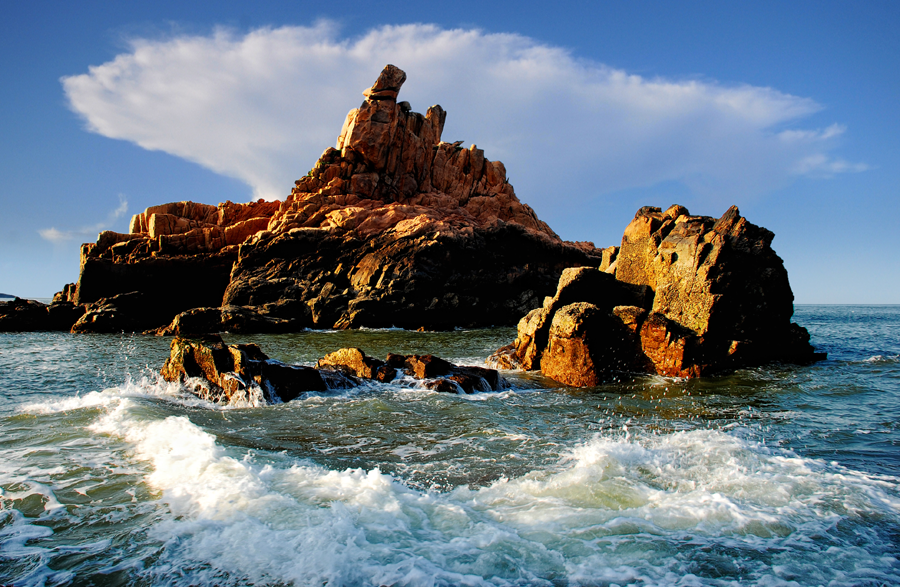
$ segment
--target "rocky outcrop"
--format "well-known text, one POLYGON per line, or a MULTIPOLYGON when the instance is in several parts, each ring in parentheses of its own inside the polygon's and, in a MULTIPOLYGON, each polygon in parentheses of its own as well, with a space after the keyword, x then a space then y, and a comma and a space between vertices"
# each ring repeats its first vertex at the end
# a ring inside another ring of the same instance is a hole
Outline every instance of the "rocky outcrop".
POLYGON ((71 327, 72 333, 108 333, 141 331, 157 323, 159 316, 154 309, 151 301, 147 299, 143 293, 135 291, 101 299, 89 304, 82 306, 85 310, 83 314, 71 327))
POLYGON ((49 318, 46 305, 35 301, 16 297, 10 301, 0 301, 0 332, 9 332, 43 330, 49 330, 49 318))
POLYGON ((159 373, 165 381, 182 383, 189 391, 205 400, 222 404, 255 406, 290 401, 307 392, 325 392, 351 388, 368 379, 387 383, 393 381, 401 373, 424 381, 425 388, 443 392, 464 393, 495 391, 509 387, 496 370, 470 366, 458 366, 431 355, 388 355, 387 362, 371 358, 358 348, 344 348, 329 354, 318 361, 315 368, 288 364, 271 359, 255 344, 240 344, 226 345, 219 335, 203 335, 195 337, 176 337, 172 340, 169 357, 159 373))
POLYGON ((259 405, 289 401, 306 392, 319 392, 349 387, 357 383, 335 372, 326 377, 318 370, 308 367, 286 364, 271 359, 255 344, 226 345, 218 335, 208 335, 200 338, 173 337, 169 357, 161 370, 161 375, 165 380, 182 382, 186 388, 203 399, 218 403, 259 405))
POLYGON ((83 305, 137 291, 152 301, 158 332, 226 331, 239 322, 244 331, 259 327, 260 331, 390 326, 433 329, 511 324, 550 293, 565 266, 609 264, 609 252, 595 249, 591 243, 565 243, 516 196, 501 162, 489 160, 480 148, 441 140, 447 113, 439 106, 431 106, 423 116, 396 100, 406 75, 398 68, 389 64, 365 94, 364 104, 348 113, 335 147, 327 148, 309 173, 299 180, 285 201, 210 205, 182 201, 153 207, 133 217, 129 233, 102 232, 95 243, 83 245, 79 282, 58 294, 60 299, 83 305), (264 319, 230 320, 210 309, 236 306, 264 319))
MULTIPOLYGON (((268 228, 242 245, 224 300, 229 304, 257 306, 299 299, 311 312, 311 324, 321 328, 379 327, 390 326, 434 329, 514 323, 523 310, 539 305, 541 297, 551 292, 560 271, 571 264, 601 263, 603 254, 590 245, 581 247, 561 241, 531 209, 517 200, 502 163, 488 160, 481 149, 440 141, 446 114, 439 106, 430 107, 424 116, 401 107, 394 98, 406 75, 389 65, 369 91, 363 106, 349 113, 335 148, 327 149, 307 177, 298 180, 292 193, 275 214, 268 228)), ((296 318, 285 307, 284 318, 296 318)))
POLYGON ((664 212, 652 207, 641 208, 626 229, 622 244, 604 271, 587 267, 567 269, 560 279, 557 294, 519 320, 517 341, 495 353, 490 362, 504 368, 541 369, 544 374, 563 383, 580 386, 594 385, 624 372, 643 372, 682 377, 692 377, 778 361, 806 364, 825 357, 810 345, 807 330, 791 322, 793 298, 784 264, 771 248, 772 232, 749 223, 734 206, 720 218, 693 216, 682 206, 672 206, 664 212))
POLYGON ((318 361, 316 369, 334 369, 361 378, 388 382, 393 381, 402 374, 412 378, 424 381, 424 387, 436 391, 454 393, 468 393, 498 391, 509 387, 497 370, 474 366, 459 366, 432 355, 401 355, 389 353, 385 361, 369 357, 358 348, 345 348, 330 354, 318 361))
POLYGON ((68 331, 72 326, 85 312, 85 308, 66 301, 54 301, 50 306, 33 300, 22 299, 17 297, 9 301, 0 302, 0 332, 58 331, 68 331))
POLYGON ((168 326, 157 329, 153 333, 162 336, 190 336, 207 333, 225 332, 240 333, 266 333, 273 334, 297 331, 303 326, 298 328, 295 320, 281 319, 269 315, 267 308, 261 308, 227 305, 222 307, 204 308, 196 308, 178 314, 168 326))

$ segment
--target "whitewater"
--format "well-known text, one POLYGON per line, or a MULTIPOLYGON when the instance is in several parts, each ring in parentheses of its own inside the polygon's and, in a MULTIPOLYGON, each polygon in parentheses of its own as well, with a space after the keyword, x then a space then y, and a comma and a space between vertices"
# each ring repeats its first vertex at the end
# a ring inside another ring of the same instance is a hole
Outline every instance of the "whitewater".
MULTIPOLYGON (((774 365, 696 381, 631 375, 592 389, 565 388, 538 375, 506 371, 510 390, 468 395, 438 394, 404 381, 330 393, 310 393, 280 406, 212 405, 157 377, 171 339, 136 335, 0 334, 0 585, 320 585, 338 586, 549 585, 900 585, 900 306, 798 306, 794 319, 810 330, 815 347, 828 353, 828 360, 811 366, 774 365)), ((516 335, 511 328, 436 333, 380 330, 244 336, 225 335, 226 342, 254 342, 275 359, 305 365, 338 348, 355 345, 373 356, 400 353, 432 353, 460 364, 476 365, 516 335)))

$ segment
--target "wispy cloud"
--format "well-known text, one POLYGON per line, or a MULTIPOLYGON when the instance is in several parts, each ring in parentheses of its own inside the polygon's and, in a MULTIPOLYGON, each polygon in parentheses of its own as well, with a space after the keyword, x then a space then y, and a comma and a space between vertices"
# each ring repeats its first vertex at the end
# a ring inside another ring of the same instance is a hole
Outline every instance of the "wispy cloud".
POLYGON ((61 244, 75 239, 88 240, 92 240, 96 238, 98 232, 106 230, 127 213, 128 209, 128 202, 125 194, 118 194, 119 205, 107 215, 105 220, 96 224, 75 229, 60 230, 54 227, 38 230, 39 235, 46 240, 57 244, 61 244))
POLYGON ((421 25, 381 26, 355 38, 343 38, 333 23, 321 22, 309 27, 262 28, 243 35, 222 28, 209 36, 184 36, 162 40, 134 39, 130 51, 81 75, 62 78, 71 107, 84 118, 90 131, 175 155, 248 183, 258 197, 283 198, 326 146, 333 144, 348 110, 359 105, 361 94, 387 62, 397 64, 409 74, 401 95, 419 112, 438 102, 449 112, 444 139, 478 143, 490 158, 504 160, 519 195, 529 203, 551 205, 674 180, 729 201, 783 187, 800 176, 818 176, 866 169, 863 164, 849 163, 831 155, 844 128, 835 124, 823 130, 792 127, 823 108, 812 99, 749 85, 727 86, 711 81, 648 78, 577 58, 567 51, 518 35, 421 25))

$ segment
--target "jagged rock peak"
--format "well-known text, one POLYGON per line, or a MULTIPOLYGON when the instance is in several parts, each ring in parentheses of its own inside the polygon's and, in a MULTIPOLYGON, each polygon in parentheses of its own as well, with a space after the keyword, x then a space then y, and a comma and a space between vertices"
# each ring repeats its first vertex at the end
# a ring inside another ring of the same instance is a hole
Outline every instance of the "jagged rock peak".
POLYGON ((83 245, 80 281, 59 296, 78 304, 98 304, 82 322, 93 327, 190 333, 224 330, 283 331, 311 326, 334 328, 391 326, 441 328, 512 323, 551 292, 563 268, 575 265, 610 265, 613 256, 586 243, 565 243, 516 196, 501 162, 488 160, 481 149, 441 140, 446 114, 437 104, 421 115, 395 99, 407 75, 389 64, 365 93, 366 101, 348 114, 335 147, 328 148, 283 202, 208 205, 191 202, 174 202, 150 208, 134 217, 128 234, 101 232, 97 242, 83 245), (152 302, 153 313, 129 310, 135 293, 152 302), (131 320, 124 326, 101 320, 124 314, 131 320))
POLYGON ((462 141, 448 142, 441 141, 447 113, 438 105, 431 106, 424 115, 411 111, 407 102, 396 103, 397 94, 407 75, 396 66, 387 65, 373 86, 364 92, 367 99, 360 107, 348 113, 335 147, 326 149, 312 170, 300 180, 269 225, 268 230, 275 235, 296 228, 318 228, 366 237, 392 230, 406 234, 455 231, 468 227, 487 227, 510 222, 558 242, 558 237, 529 207, 519 201, 506 176, 505 166, 500 162, 487 159, 483 150, 474 145, 467 149, 461 146, 462 141))
POLYGON ((406 80, 406 73, 399 68, 391 64, 387 64, 384 68, 373 86, 362 93, 368 101, 385 100, 396 100, 397 96, 402 85, 406 80))

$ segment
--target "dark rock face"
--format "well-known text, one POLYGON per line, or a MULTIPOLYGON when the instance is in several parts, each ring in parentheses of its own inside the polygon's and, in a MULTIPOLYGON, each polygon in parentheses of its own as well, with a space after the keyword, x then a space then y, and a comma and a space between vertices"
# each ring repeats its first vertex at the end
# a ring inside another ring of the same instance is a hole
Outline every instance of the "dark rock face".
POLYGON ((496 370, 466 366, 458 366, 431 355, 389 355, 387 362, 371 358, 358 348, 344 348, 329 354, 318 361, 315 368, 286 364, 271 359, 255 344, 226 345, 218 335, 204 335, 191 338, 177 336, 172 340, 169 357, 160 372, 165 381, 182 383, 193 393, 206 400, 224 404, 260 405, 290 401, 307 392, 322 392, 352 388, 365 379, 389 382, 395 379, 401 370, 417 379, 424 379, 426 388, 450 393, 495 391, 508 387, 496 370))
POLYGON ((563 383, 580 386, 594 385, 621 372, 643 372, 682 377, 693 377, 776 361, 804 364, 825 358, 814 351, 806 329, 790 322, 793 311, 793 297, 783 263, 770 247, 774 234, 743 219, 733 206, 720 219, 690 215, 684 207, 674 206, 663 212, 658 208, 641 208, 625 232, 622 245, 605 273, 593 268, 568 268, 561 277, 556 295, 520 320, 516 342, 495 352, 490 362, 504 368, 542 369, 543 373, 563 383))
POLYGON ((44 330, 50 330, 50 322, 46 305, 32 300, 22 299, 17 297, 12 300, 0 302, 0 332, 10 332, 44 330))
POLYGON ((122 294, 139 293, 146 302, 129 317, 139 331, 166 325, 180 312, 199 307, 219 306, 222 302, 222 294, 228 283, 231 270, 237 251, 218 252, 209 254, 146 256, 135 255, 122 257, 114 255, 105 256, 108 252, 98 244, 82 246, 82 267, 74 298, 74 303, 85 305, 99 302, 122 294))
POLYGON ((417 232, 401 236, 389 232, 366 240, 353 235, 323 234, 318 231, 293 231, 243 247, 224 298, 227 304, 256 306, 289 302, 303 302, 285 310, 284 318, 320 328, 390 327, 444 329, 460 326, 485 326, 515 323, 523 312, 539 304, 544 295, 551 293, 560 273, 566 266, 599 260, 572 247, 535 234, 511 223, 467 232, 417 232))
POLYGON ((68 301, 54 301, 47 309, 49 320, 49 329, 56 331, 69 331, 87 311, 86 306, 77 305, 68 301))
POLYGON ((84 306, 86 310, 70 329, 74 333, 108 333, 140 331, 156 323, 152 311, 143 311, 148 304, 146 297, 142 292, 129 292, 106 298, 102 298, 93 303, 84 306))
POLYGON ((207 333, 229 332, 236 333, 277 333, 292 332, 303 328, 296 321, 272 316, 268 307, 250 307, 227 305, 222 307, 196 308, 178 314, 168 326, 156 330, 156 334, 162 336, 176 335, 181 336, 189 336, 207 333))
POLYGON ((49 306, 36 301, 17 298, 10 301, 0 302, 0 332, 57 331, 68 331, 72 326, 85 312, 85 308, 66 301, 56 301, 49 306))
POLYGON ((217 206, 182 201, 153 207, 133 217, 128 235, 104 231, 95 243, 83 245, 80 280, 57 295, 59 299, 82 305, 137 291, 148 300, 140 315, 130 317, 135 328, 186 334, 224 330, 274 332, 307 328, 343 328, 393 326, 436 329, 511 324, 551 293, 562 270, 567 266, 609 264, 609 255, 587 243, 565 243, 526 205, 518 201, 501 162, 488 160, 480 148, 441 141, 446 115, 441 106, 431 106, 423 116, 396 99, 407 75, 390 64, 364 94, 366 101, 347 115, 335 148, 328 148, 283 202, 222 203, 217 206))

